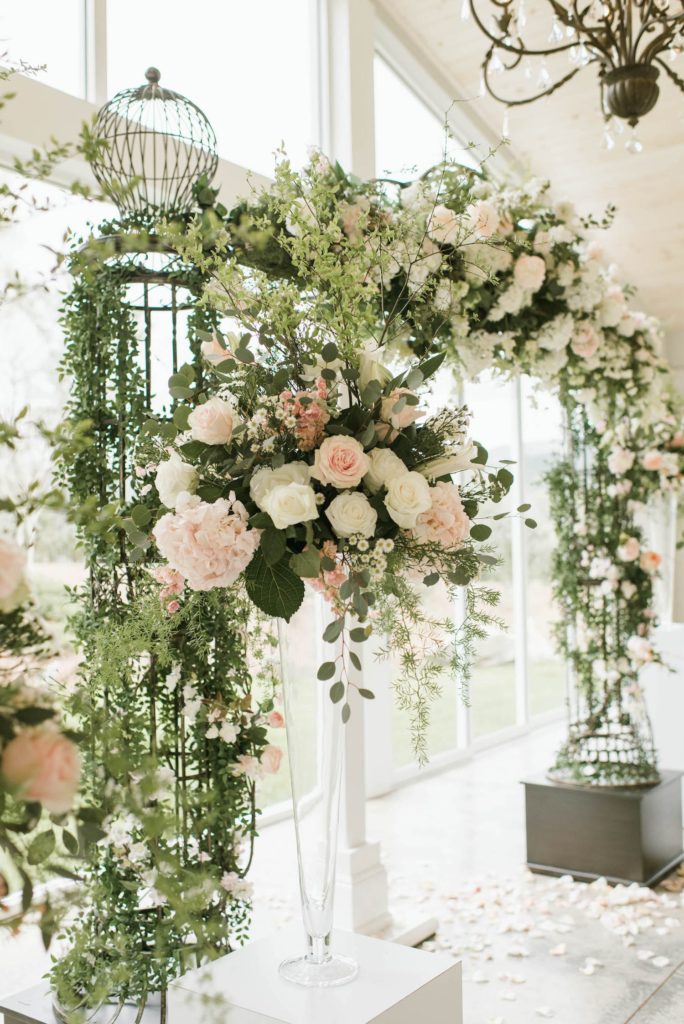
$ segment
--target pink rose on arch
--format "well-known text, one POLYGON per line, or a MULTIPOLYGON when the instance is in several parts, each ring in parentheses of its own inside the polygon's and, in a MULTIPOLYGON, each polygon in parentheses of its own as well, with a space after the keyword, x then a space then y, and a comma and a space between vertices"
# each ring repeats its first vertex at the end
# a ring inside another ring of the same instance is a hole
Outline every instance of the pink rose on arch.
POLYGON ((662 555, 652 550, 649 550, 642 552, 639 562, 641 568, 646 572, 651 574, 656 572, 662 562, 662 555))
POLYGON ((641 460, 642 467, 647 470, 652 471, 657 471, 661 469, 663 465, 663 458, 662 453, 657 450, 651 450, 644 454, 641 460))
POLYGON ((634 561, 639 555, 641 549, 639 540, 634 537, 630 537, 621 544, 617 550, 618 557, 623 561, 634 561))
POLYGON ((340 435, 325 438, 315 453, 313 466, 310 475, 325 485, 330 485, 338 489, 357 487, 370 466, 369 460, 361 444, 354 438, 340 435))
POLYGON ((598 333, 590 322, 585 321, 578 327, 573 336, 571 343, 572 351, 581 358, 588 359, 592 357, 598 349, 600 341, 598 333))
POLYGON ((413 532, 414 537, 421 543, 434 542, 441 544, 445 549, 453 549, 459 547, 470 532, 470 521, 464 510, 457 485, 449 482, 439 482, 429 489, 432 503, 430 508, 418 516, 413 532))
POLYGON ((273 728, 283 728, 285 725, 285 719, 281 712, 277 710, 273 710, 267 714, 265 720, 268 727, 273 728))
POLYGON ((429 236, 438 243, 453 245, 457 242, 460 231, 460 220, 455 211, 444 205, 438 203, 429 215, 426 229, 429 236))
POLYGON ((400 431, 405 429, 418 419, 426 414, 417 404, 410 404, 406 402, 398 412, 394 412, 394 407, 402 396, 411 396, 415 397, 415 393, 408 388, 400 387, 393 390, 389 395, 382 399, 380 414, 382 422, 376 424, 376 434, 380 440, 391 443, 397 436, 400 431))
POLYGON ((261 769, 265 775, 278 773, 282 759, 283 753, 281 748, 269 743, 264 749, 261 755, 260 761, 261 769))
POLYGON ((159 550, 171 567, 184 577, 192 590, 205 591, 218 587, 229 587, 236 581, 252 559, 260 542, 260 531, 249 528, 246 511, 241 503, 220 498, 212 503, 201 502, 198 497, 180 496, 177 513, 166 513, 154 527, 153 534, 159 550))
POLYGON ((167 565, 153 567, 150 570, 150 574, 161 587, 159 595, 162 602, 170 598, 183 592, 185 584, 185 580, 181 573, 167 565))
POLYGON ((489 238, 496 233, 500 225, 500 221, 499 214, 496 208, 492 203, 485 200, 478 200, 469 207, 466 212, 469 225, 478 239, 485 239, 489 238))
POLYGON ((243 754, 239 756, 232 768, 232 774, 237 775, 243 775, 254 780, 259 778, 262 773, 260 764, 258 759, 252 755, 243 754))
POLYGON ((49 813, 64 814, 72 808, 80 778, 80 756, 76 745, 60 733, 47 728, 23 731, 8 743, 3 752, 0 764, 0 773, 5 784, 20 800, 40 802, 49 813))
POLYGON ((523 254, 518 257, 515 263, 513 273, 515 282, 518 286, 526 291, 536 292, 540 289, 544 281, 546 274, 546 266, 542 257, 535 255, 523 254))

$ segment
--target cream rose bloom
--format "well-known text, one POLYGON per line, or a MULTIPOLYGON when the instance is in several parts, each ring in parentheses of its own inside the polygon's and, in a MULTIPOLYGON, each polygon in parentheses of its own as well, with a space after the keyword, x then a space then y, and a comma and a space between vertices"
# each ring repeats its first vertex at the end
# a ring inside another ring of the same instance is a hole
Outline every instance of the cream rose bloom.
POLYGON ((0 612, 7 614, 15 610, 28 596, 28 590, 25 580, 25 573, 27 557, 24 548, 9 540, 0 538, 0 612))
POLYGON ((263 501, 263 511, 269 514, 276 528, 281 529, 318 518, 318 509, 313 488, 307 484, 292 482, 275 486, 269 489, 263 501))
POLYGON ((630 562, 635 560, 639 556, 640 550, 640 543, 637 538, 633 537, 628 538, 618 547, 617 552, 618 556, 621 560, 630 562))
POLYGON ((455 245, 459 238, 460 226, 460 219, 454 210, 440 204, 435 206, 428 217, 427 226, 427 233, 433 240, 441 244, 455 245))
POLYGON ((661 452, 656 449, 648 451, 644 454, 641 460, 641 464, 644 469, 651 471, 655 471, 660 470, 663 466, 663 456, 661 452))
POLYGON ((600 341, 599 335, 593 326, 589 321, 583 321, 578 327, 573 336, 571 344, 572 351, 577 355, 585 359, 589 359, 595 354, 599 347, 600 341))
POLYGON ((499 227, 499 215, 495 206, 491 203, 485 200, 479 200, 471 205, 466 212, 467 220, 471 229, 478 238, 482 239, 486 239, 494 235, 499 227))
POLYGON ((194 467, 184 462, 177 452, 173 451, 170 455, 169 459, 159 464, 155 477, 155 485, 162 503, 168 508, 176 509, 179 495, 185 493, 194 494, 199 480, 198 474, 194 467))
POLYGON ((644 664, 653 660, 654 652, 652 645, 646 638, 636 635, 632 635, 627 642, 627 648, 629 655, 634 662, 638 664, 644 664))
POLYGON ((515 282, 520 287, 526 291, 536 292, 540 289, 544 281, 546 274, 546 266, 544 260, 539 256, 535 255, 521 254, 515 262, 513 273, 515 282))
POLYGON ((613 474, 620 475, 630 470, 634 464, 635 458, 634 453, 626 449, 620 447, 612 448, 607 460, 608 467, 613 474))
POLYGON ((358 534, 368 538, 374 536, 377 520, 377 513, 363 493, 358 491, 353 491, 340 494, 334 499, 326 510, 326 515, 336 535, 341 538, 345 538, 358 534))
POLYGON ((234 412, 232 407, 229 403, 218 397, 213 397, 203 404, 196 407, 190 414, 188 418, 188 426, 194 440, 210 445, 219 445, 226 444, 231 440, 234 426, 234 412))
POLYGON ((325 485, 329 485, 341 489, 357 487, 370 467, 369 459, 360 443, 355 439, 347 436, 339 435, 325 438, 320 447, 315 452, 314 465, 311 469, 311 476, 325 485))
POLYGON ((304 485, 308 485, 310 480, 310 468, 305 462, 291 462, 277 468, 263 467, 257 470, 253 475, 250 482, 250 495, 252 499, 262 511, 266 510, 264 504, 270 491, 276 487, 293 483, 304 485))
POLYGON ((383 364, 381 360, 384 354, 384 349, 378 348, 376 349, 367 349, 360 355, 359 378, 359 385, 362 390, 373 380, 377 380, 384 387, 391 378, 393 373, 383 364))
POLYGON ((411 471, 400 475, 389 482, 384 502, 387 511, 394 522, 403 529, 413 529, 416 525, 419 515, 431 508, 432 502, 430 487, 426 479, 418 472, 411 471))
POLYGON ((368 455, 370 467, 364 478, 364 482, 372 493, 376 493, 388 485, 389 481, 399 475, 408 472, 407 468, 403 461, 390 448, 375 448, 368 455))

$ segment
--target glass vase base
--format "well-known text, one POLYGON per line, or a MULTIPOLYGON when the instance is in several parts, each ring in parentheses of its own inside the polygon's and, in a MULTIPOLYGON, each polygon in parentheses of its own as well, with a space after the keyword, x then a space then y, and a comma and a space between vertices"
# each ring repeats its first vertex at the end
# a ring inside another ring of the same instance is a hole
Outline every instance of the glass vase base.
POLYGON ((305 987, 320 988, 340 986, 351 982, 358 974, 359 968, 357 963, 351 958, 338 954, 330 955, 326 960, 318 961, 308 956, 303 956, 285 960, 279 965, 279 973, 286 981, 305 987))

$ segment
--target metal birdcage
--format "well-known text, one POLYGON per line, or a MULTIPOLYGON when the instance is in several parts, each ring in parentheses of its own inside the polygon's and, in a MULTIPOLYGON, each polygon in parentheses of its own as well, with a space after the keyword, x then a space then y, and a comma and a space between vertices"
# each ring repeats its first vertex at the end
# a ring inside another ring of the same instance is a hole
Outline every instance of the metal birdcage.
POLYGON ((104 144, 91 163, 94 175, 102 189, 117 205, 121 213, 183 214, 189 211, 193 202, 193 187, 202 176, 210 182, 215 174, 218 162, 215 134, 207 118, 197 105, 179 93, 161 86, 159 70, 151 66, 146 72, 147 85, 119 91, 99 112, 94 129, 96 137, 104 144))

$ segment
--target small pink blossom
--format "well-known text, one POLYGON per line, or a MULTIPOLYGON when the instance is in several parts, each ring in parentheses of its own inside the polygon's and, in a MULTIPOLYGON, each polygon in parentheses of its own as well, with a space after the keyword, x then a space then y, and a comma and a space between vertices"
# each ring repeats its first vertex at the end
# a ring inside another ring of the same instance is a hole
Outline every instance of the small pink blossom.
POLYGON ((258 759, 252 755, 243 754, 238 756, 235 763, 232 768, 233 775, 243 775, 253 780, 259 779, 262 773, 260 764, 258 759))
POLYGON ((167 604, 166 609, 168 614, 172 615, 176 613, 180 610, 181 605, 177 600, 173 600, 167 604))
POLYGON ((294 416, 296 420, 295 433, 300 451, 311 451, 321 442, 325 433, 325 427, 330 419, 330 415, 326 406, 327 388, 323 379, 319 378, 316 391, 303 391, 297 392, 285 391, 280 394, 280 402, 286 414, 294 416))
POLYGON ((406 403, 398 412, 393 412, 395 404, 404 396, 415 396, 413 391, 404 387, 395 389, 381 401, 380 415, 382 422, 376 424, 376 433, 379 438, 389 444, 395 439, 400 431, 405 429, 418 419, 426 414, 417 404, 406 403))
POLYGON ((592 357, 598 349, 599 345, 599 335, 591 323, 586 320, 579 325, 572 338, 571 345, 572 351, 581 358, 588 359, 592 357))
POLYGON ((154 567, 150 569, 150 573, 157 583, 161 584, 160 595, 160 600, 163 602, 170 598, 183 592, 185 584, 185 580, 181 573, 166 565, 154 567))
POLYGON ((277 746, 269 743, 264 749, 261 755, 260 761, 261 769, 265 775, 276 774, 279 770, 283 754, 282 749, 277 746))
POLYGON ((657 471, 661 469, 663 464, 663 454, 656 449, 647 452, 642 456, 641 463, 643 468, 650 471, 657 471))
POLYGON ((268 727, 279 729, 285 727, 285 719, 281 712, 277 710, 273 710, 267 714, 265 720, 268 727))
POLYGON ((619 546, 617 552, 619 558, 623 561, 630 562, 635 560, 639 557, 640 549, 640 543, 638 539, 634 537, 630 537, 619 546))

